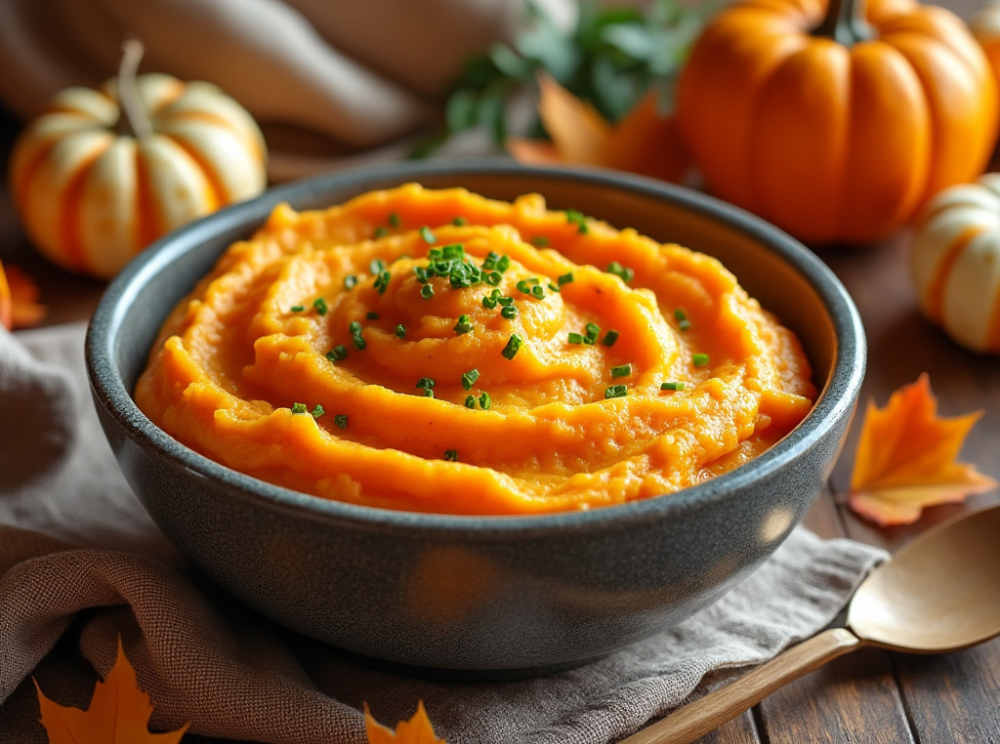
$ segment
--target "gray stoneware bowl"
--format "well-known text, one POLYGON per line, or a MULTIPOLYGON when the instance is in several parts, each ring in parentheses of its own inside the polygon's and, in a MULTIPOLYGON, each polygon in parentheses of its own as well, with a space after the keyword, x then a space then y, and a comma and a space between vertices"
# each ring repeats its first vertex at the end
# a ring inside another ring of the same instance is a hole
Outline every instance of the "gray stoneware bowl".
POLYGON ((294 630, 354 653, 406 668, 462 677, 498 677, 547 672, 592 660, 679 623, 742 581, 766 559, 800 520, 827 479, 846 432, 864 374, 865 342, 859 316, 844 288, 822 262, 789 236, 751 215, 698 193, 646 179, 598 171, 528 168, 497 161, 403 164, 338 173, 275 189, 254 200, 224 210, 169 235, 144 252, 111 283, 94 316, 87 339, 88 367, 98 413, 122 470, 150 514, 176 546, 225 589, 250 606, 294 630), (551 208, 570 208, 661 240, 677 242, 718 257, 753 295, 797 332, 813 365, 820 396, 809 416, 781 442, 746 466, 681 493, 592 511, 528 517, 462 517, 388 511, 329 501, 284 489, 229 470, 180 444, 148 421, 130 397, 161 322, 232 241, 248 236, 281 200, 301 209, 337 204, 356 194, 412 181, 431 187, 461 186, 487 196, 508 199, 533 190, 544 194, 551 208))

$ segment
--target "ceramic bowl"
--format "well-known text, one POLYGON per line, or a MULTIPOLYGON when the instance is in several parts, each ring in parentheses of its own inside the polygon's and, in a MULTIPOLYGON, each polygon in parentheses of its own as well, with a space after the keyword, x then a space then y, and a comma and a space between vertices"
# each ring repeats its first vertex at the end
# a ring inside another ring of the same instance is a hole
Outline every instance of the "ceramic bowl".
POLYGON ((584 663, 680 623, 744 579, 767 558, 798 523, 829 476, 855 405, 865 367, 865 342, 859 316, 843 286, 819 259, 786 234, 745 212, 687 189, 604 171, 528 168, 506 162, 410 163, 338 173, 277 188, 256 199, 226 209, 167 236, 138 257, 110 285, 93 318, 87 341, 88 368, 97 409, 119 464, 146 509, 174 544, 220 585, 254 609, 299 632, 357 654, 413 669, 477 678, 539 673, 584 663), (703 484, 672 495, 590 511, 526 517, 463 517, 389 511, 329 501, 280 488, 228 469, 184 447, 150 422, 135 405, 130 395, 161 322, 232 241, 250 235, 279 201, 304 210, 341 203, 355 194, 415 181, 432 188, 460 186, 490 197, 510 199, 527 192, 542 192, 552 209, 574 209, 665 242, 674 241, 718 257, 763 304, 798 334, 812 363, 819 396, 812 412, 784 439, 753 462, 703 484))

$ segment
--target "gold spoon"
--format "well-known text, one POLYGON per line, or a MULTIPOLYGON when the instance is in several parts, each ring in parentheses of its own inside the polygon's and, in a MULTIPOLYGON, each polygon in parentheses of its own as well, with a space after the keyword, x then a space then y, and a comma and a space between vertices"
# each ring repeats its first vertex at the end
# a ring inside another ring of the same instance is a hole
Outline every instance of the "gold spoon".
POLYGON ((732 683, 705 696, 627 738, 618 744, 688 744, 752 707, 779 688, 831 660, 866 645, 910 653, 944 653, 971 647, 1000 634, 1000 505, 956 517, 921 534, 873 571, 858 588, 848 606, 847 627, 828 629, 790 649, 732 683))

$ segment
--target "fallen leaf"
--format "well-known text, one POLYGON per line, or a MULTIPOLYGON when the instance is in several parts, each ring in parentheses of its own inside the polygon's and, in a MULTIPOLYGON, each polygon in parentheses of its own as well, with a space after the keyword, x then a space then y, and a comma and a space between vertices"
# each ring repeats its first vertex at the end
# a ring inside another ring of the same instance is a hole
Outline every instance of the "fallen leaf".
POLYGON ((526 164, 545 164, 562 163, 590 165, 627 171, 679 183, 691 162, 683 146, 673 117, 661 114, 657 107, 657 92, 652 90, 620 121, 612 125, 590 104, 576 97, 549 76, 544 74, 539 77, 540 98, 537 109, 552 140, 509 139, 505 145, 515 158, 526 164))
POLYGON ((153 710, 148 695, 139 689, 134 669, 125 655, 119 637, 117 658, 106 679, 96 685, 89 708, 85 710, 62 706, 47 698, 35 682, 41 713, 41 722, 47 732, 49 744, 177 744, 185 733, 188 723, 172 733, 149 733, 148 722, 153 710))
POLYGON ((422 701, 419 701, 416 712, 409 720, 399 721, 395 731, 379 724, 370 714, 367 703, 364 707, 365 723, 369 744, 447 744, 444 740, 437 738, 422 701))
POLYGON ((9 330, 34 326, 41 322, 47 311, 45 307, 37 303, 39 292, 33 280, 13 265, 6 268, 0 262, 0 324, 9 330))
POLYGON ((924 507, 951 502, 961 502, 969 495, 988 491, 997 486, 997 481, 978 472, 974 465, 956 462, 959 451, 969 431, 982 415, 981 411, 951 418, 937 416, 937 401, 931 390, 926 372, 914 383, 903 387, 892 394, 885 408, 879 409, 870 400, 864 417, 852 475, 848 503, 855 512, 883 526, 912 523, 918 519, 924 507))

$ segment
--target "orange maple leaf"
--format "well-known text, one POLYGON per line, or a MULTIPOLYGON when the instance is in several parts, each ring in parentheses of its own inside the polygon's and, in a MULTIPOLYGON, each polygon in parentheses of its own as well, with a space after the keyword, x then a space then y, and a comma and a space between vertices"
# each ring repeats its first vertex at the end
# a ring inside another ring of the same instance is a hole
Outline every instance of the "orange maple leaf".
POLYGON ((416 712, 409 720, 399 721, 395 731, 380 724, 371 716, 367 704, 364 705, 364 711, 366 730, 369 744, 446 744, 445 740, 438 739, 421 700, 418 704, 416 712))
POLYGON ((28 276, 12 265, 6 269, 0 262, 0 324, 9 330, 37 325, 45 316, 47 308, 37 303, 39 289, 28 276))
POLYGON ((851 481, 849 504, 855 512, 882 525, 910 524, 919 518, 924 507, 951 502, 960 502, 970 495, 990 490, 997 486, 997 481, 978 472, 974 465, 955 462, 962 444, 975 422, 983 415, 981 411, 951 418, 937 417, 937 401, 931 391, 928 375, 924 372, 916 382, 903 387, 892 394, 885 408, 879 409, 870 400, 862 425, 851 481))
POLYGON ((619 122, 612 125, 589 103, 577 98, 547 74, 539 77, 540 97, 538 107, 541 118, 552 140, 509 139, 505 145, 516 159, 527 164, 569 163, 604 167, 633 172, 675 182, 681 181, 689 166, 690 159, 683 147, 675 119, 658 112, 656 91, 651 91, 619 122))
POLYGON ((167 733, 149 733, 148 722, 153 710, 148 695, 139 689, 134 669, 125 655, 119 637, 117 658, 106 679, 97 683, 89 708, 85 710, 62 706, 47 698, 35 680, 41 713, 41 722, 47 732, 49 744, 178 744, 189 724, 176 731, 167 733))

